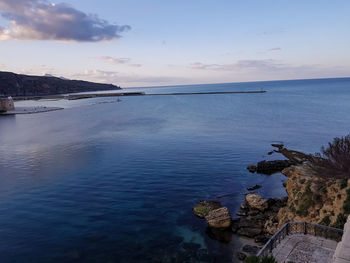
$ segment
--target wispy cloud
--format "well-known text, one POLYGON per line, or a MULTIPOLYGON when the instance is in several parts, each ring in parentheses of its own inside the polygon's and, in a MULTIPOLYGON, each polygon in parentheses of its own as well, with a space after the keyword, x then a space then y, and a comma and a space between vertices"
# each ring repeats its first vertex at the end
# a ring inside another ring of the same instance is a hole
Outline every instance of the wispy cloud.
POLYGON ((112 83, 117 85, 130 86, 139 86, 160 85, 173 85, 181 83, 191 83, 191 78, 171 76, 160 76, 131 74, 127 74, 115 71, 95 70, 85 70, 84 72, 70 75, 70 78, 82 79, 100 82, 107 83, 112 83))
POLYGON ((266 51, 280 51, 283 49, 279 47, 273 47, 275 48, 271 48, 266 51))
POLYGON ((130 58, 117 58, 109 56, 99 56, 101 57, 97 57, 101 60, 105 61, 109 63, 116 64, 125 64, 129 62, 130 62, 130 58))
POLYGON ((141 64, 137 64, 131 63, 131 59, 129 58, 117 58, 109 56, 101 56, 97 58, 108 63, 113 64, 125 64, 132 67, 142 67, 142 65, 141 64))
POLYGON ((10 22, 9 26, 5 28, 0 26, 0 40, 12 39, 23 40, 51 40, 93 42, 117 39, 121 37, 120 34, 132 28, 128 25, 118 26, 100 18, 95 14, 87 14, 72 7, 64 3, 55 4, 50 3, 46 0, 0 0, 0 12, 1 16, 10 22))
POLYGON ((264 60, 241 60, 234 63, 224 64, 207 64, 199 62, 197 62, 190 64, 190 68, 194 69, 203 70, 225 71, 231 71, 252 70, 258 69, 261 70, 274 70, 279 69, 284 67, 286 66, 282 63, 275 60, 268 59, 264 60))
POLYGON ((221 64, 207 64, 199 62, 190 64, 188 67, 194 70, 201 71, 206 71, 206 75, 211 75, 210 71, 215 72, 222 72, 221 76, 225 76, 229 77, 233 80, 244 81, 253 79, 260 80, 286 79, 317 78, 341 76, 349 76, 349 69, 345 67, 326 66, 315 64, 291 64, 283 61, 271 59, 264 59, 262 60, 241 60, 233 63, 221 64))

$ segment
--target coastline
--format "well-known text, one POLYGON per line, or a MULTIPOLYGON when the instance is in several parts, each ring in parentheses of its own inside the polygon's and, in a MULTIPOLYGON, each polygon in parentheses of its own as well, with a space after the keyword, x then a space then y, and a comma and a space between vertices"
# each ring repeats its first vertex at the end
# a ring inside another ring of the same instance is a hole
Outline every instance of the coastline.
POLYGON ((0 116, 5 116, 21 114, 33 114, 47 112, 55 111, 59 110, 63 110, 65 108, 57 107, 51 107, 41 106, 38 106, 34 107, 16 107, 16 109, 14 110, 1 113, 0 112, 0 116))

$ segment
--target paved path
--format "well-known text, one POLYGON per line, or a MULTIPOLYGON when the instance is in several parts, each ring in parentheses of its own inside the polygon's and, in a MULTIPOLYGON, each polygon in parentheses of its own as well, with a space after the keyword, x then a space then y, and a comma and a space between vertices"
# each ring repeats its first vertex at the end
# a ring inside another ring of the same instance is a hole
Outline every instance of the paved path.
POLYGON ((332 257, 335 251, 338 242, 331 240, 322 238, 309 235, 299 234, 293 234, 285 237, 285 239, 273 250, 273 254, 276 259, 278 263, 283 262, 306 263, 328 263, 332 262, 332 257))

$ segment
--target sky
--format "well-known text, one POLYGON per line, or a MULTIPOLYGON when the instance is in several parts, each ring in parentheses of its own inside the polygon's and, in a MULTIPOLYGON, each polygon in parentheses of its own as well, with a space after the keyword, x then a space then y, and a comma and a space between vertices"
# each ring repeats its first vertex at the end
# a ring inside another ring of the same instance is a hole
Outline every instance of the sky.
POLYGON ((136 0, 0 0, 0 71, 9 71, 23 74, 40 75, 48 74, 73 79, 78 79, 115 84, 124 87, 151 86, 272 80, 341 77, 350 77, 350 0, 136 0))

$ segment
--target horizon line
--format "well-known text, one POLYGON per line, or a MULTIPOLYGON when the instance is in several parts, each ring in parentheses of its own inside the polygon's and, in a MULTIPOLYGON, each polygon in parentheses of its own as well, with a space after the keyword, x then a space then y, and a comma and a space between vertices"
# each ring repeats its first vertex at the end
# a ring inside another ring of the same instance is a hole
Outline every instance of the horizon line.
MULTIPOLYGON (((211 85, 230 84, 249 83, 258 83, 269 82, 288 81, 293 81, 312 80, 318 80, 337 79, 350 79, 350 76, 346 77, 329 77, 313 78, 287 79, 271 80, 267 80, 247 81, 227 82, 221 82, 205 83, 185 84, 164 85, 137 86, 125 87, 120 87, 123 89, 127 89, 146 88, 154 88, 173 87, 191 86, 202 85, 211 85)), ((108 84, 112 84, 110 83, 105 83, 108 84)), ((112 85, 116 85, 118 84, 114 84, 112 85)))

